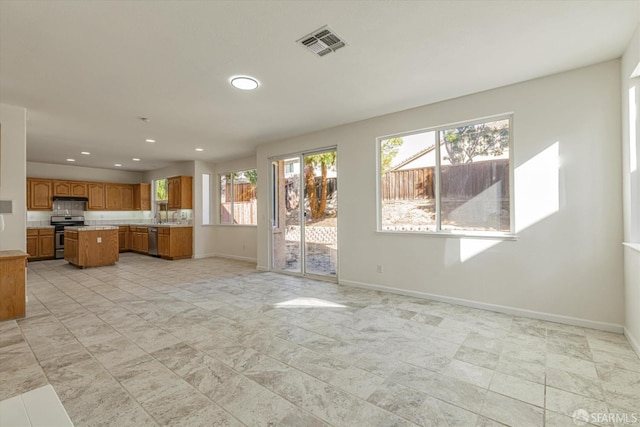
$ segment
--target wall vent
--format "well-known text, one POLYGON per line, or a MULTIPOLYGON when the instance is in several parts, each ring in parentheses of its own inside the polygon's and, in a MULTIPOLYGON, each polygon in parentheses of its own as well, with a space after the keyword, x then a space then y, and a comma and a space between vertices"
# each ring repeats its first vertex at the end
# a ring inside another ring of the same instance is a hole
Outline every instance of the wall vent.
POLYGON ((322 57, 343 47, 346 46, 346 42, 331 29, 327 26, 323 26, 323 27, 301 38, 297 42, 315 54, 322 57))

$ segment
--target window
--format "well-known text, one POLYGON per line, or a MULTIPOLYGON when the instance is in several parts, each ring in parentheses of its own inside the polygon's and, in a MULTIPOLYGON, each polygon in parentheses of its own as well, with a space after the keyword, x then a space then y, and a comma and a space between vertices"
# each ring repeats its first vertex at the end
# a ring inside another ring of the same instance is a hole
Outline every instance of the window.
POLYGON ((220 175, 220 224, 237 225, 257 225, 257 199, 256 195, 257 183, 257 169, 252 169, 220 175))
POLYGON ((423 131, 378 138, 379 162, 379 230, 384 231, 502 235, 512 233, 511 162, 510 158, 511 132, 511 115, 446 126, 423 131))
POLYGON ((160 179, 154 181, 154 189, 155 189, 154 193, 155 197, 154 198, 156 202, 163 201, 168 201, 168 184, 167 179, 160 179))
POLYGON ((206 173, 202 173, 202 225, 211 225, 210 204, 210 174, 206 173))

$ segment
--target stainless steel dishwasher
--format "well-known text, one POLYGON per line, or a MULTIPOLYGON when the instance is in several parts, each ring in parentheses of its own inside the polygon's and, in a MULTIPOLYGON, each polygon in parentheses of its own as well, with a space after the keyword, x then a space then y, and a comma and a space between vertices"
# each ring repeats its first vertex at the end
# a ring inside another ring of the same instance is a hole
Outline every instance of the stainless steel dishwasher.
POLYGON ((149 255, 158 256, 158 228, 156 227, 149 227, 148 230, 148 253, 149 255))

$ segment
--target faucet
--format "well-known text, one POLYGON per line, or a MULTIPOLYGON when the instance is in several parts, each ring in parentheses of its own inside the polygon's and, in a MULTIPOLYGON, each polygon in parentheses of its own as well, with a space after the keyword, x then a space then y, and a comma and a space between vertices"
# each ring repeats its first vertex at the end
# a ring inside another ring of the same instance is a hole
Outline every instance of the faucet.
POLYGON ((154 221, 159 224, 161 223, 161 217, 160 212, 156 212, 156 214, 154 216, 154 221))
POLYGON ((173 211, 172 214, 172 220, 171 222, 175 223, 179 222, 176 217, 178 215, 178 211, 173 211))

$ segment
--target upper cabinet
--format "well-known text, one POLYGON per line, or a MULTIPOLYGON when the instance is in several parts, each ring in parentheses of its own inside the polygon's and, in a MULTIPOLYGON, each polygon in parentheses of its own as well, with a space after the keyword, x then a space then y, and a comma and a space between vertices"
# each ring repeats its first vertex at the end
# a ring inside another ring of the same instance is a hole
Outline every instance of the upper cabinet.
POLYGON ((168 185, 168 209, 192 209, 193 205, 192 194, 192 176, 179 176, 177 177, 172 177, 167 179, 168 185))
POLYGON ((27 210, 53 210, 52 197, 88 197, 87 210, 151 210, 151 184, 147 183, 133 184, 121 184, 97 182, 90 182, 32 178, 27 178, 27 210))
POLYGON ((52 210, 52 181, 48 179, 27 178, 27 210, 52 210))
POLYGON ((151 210, 151 184, 147 183, 142 183, 133 185, 133 208, 136 210, 151 210))
POLYGON ((107 210, 122 210, 122 184, 105 184, 105 204, 107 210))
POLYGON ((87 210, 106 210, 105 195, 105 184, 101 183, 88 183, 88 196, 89 200, 87 204, 87 210))
POLYGON ((87 186, 87 182, 73 181, 63 181, 53 180, 53 196, 83 197, 88 197, 87 186))

